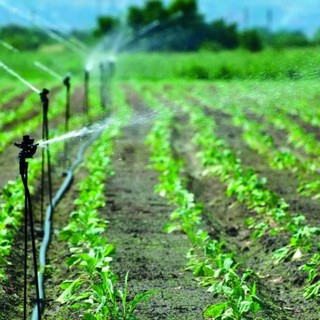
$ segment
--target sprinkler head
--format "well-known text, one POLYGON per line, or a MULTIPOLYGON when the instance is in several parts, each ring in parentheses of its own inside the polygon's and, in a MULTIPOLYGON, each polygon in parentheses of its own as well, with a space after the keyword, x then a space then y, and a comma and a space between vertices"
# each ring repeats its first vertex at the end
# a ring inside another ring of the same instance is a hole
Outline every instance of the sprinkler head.
POLYGON ((66 76, 63 80, 63 84, 69 89, 70 87, 70 81, 71 77, 70 76, 66 76))
POLYGON ((44 88, 40 94, 39 93, 41 100, 41 102, 44 103, 48 103, 49 99, 48 101, 48 95, 50 91, 48 89, 44 88))
POLYGON ((22 150, 19 154, 19 158, 22 159, 32 158, 36 151, 39 144, 34 144, 34 139, 30 138, 30 136, 28 135, 24 135, 21 143, 14 143, 14 145, 22 150))

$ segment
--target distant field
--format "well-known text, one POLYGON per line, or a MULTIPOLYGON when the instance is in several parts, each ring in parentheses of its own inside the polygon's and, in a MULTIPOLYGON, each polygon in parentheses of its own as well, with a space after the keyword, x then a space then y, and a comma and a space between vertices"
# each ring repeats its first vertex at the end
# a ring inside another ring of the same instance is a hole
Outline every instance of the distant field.
POLYGON ((142 53, 124 54, 120 56, 119 72, 119 76, 126 79, 130 78, 147 79, 155 80, 181 78, 207 80, 251 79, 258 80, 279 80, 318 79, 320 76, 320 59, 318 49, 313 48, 311 49, 266 50, 260 53, 250 53, 246 51, 228 51, 213 53, 209 52, 191 53, 142 53))
MULTIPOLYGON (((115 56, 117 63, 117 77, 124 79, 145 79, 156 80, 181 78, 207 80, 253 79, 258 80, 281 80, 318 79, 320 75, 320 56, 317 48, 301 49, 268 50, 258 53, 252 53, 240 50, 234 51, 187 53, 145 53, 125 52, 115 56)), ((81 56, 66 50, 61 51, 55 47, 50 47, 36 53, 32 52, 16 53, 1 50, 0 59, 15 67, 26 77, 33 78, 41 76, 41 72, 35 68, 33 62, 37 60, 49 65, 58 72, 63 73, 68 70, 76 74, 81 72, 80 65, 84 67, 90 56, 81 56)), ((94 50, 92 54, 94 60, 94 50)))

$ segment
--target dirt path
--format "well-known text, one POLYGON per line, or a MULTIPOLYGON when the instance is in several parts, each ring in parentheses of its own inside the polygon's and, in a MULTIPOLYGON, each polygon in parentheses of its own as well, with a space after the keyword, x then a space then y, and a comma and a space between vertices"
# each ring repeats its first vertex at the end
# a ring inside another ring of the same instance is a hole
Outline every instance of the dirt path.
POLYGON ((191 273, 183 270, 186 264, 185 256, 190 246, 189 242, 185 235, 179 233, 171 234, 162 233, 162 227, 168 220, 168 216, 172 209, 166 204, 166 200, 158 196, 153 192, 157 179, 157 173, 147 168, 149 155, 143 141, 147 132, 147 127, 126 129, 124 135, 117 143, 117 148, 114 158, 114 168, 117 174, 107 181, 107 193, 106 198, 108 202, 105 214, 110 223, 108 234, 111 242, 115 244, 117 250, 115 260, 112 264, 114 270, 123 282, 125 274, 129 269, 129 285, 131 294, 153 289, 158 290, 148 303, 138 310, 138 320, 150 319, 154 320, 161 319, 176 320, 191 319, 202 319, 202 312, 212 299, 211 294, 207 293, 203 289, 199 289, 191 273))

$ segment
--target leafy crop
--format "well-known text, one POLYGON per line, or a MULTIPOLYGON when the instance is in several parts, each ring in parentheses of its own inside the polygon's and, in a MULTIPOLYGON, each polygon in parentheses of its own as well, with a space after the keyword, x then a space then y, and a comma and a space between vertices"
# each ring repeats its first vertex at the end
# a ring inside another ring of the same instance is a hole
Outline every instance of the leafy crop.
POLYGON ((135 319, 134 311, 139 304, 147 299, 154 291, 148 291, 138 294, 129 301, 128 292, 128 272, 125 278, 123 291, 120 288, 116 277, 109 266, 112 259, 111 255, 114 251, 114 246, 110 244, 105 236, 107 222, 99 217, 99 210, 105 206, 104 196, 106 176, 113 174, 110 157, 113 151, 113 139, 120 134, 121 124, 126 120, 128 111, 124 108, 121 120, 121 110, 118 120, 106 130, 93 146, 93 151, 87 162, 88 178, 80 182, 78 186, 80 193, 75 202, 77 209, 70 214, 70 222, 60 233, 60 238, 68 243, 71 256, 66 260, 70 269, 76 270, 76 276, 71 280, 64 281, 61 286, 64 291, 57 300, 62 303, 66 303, 70 308, 80 310, 83 314, 83 319, 94 320, 117 319, 128 320, 135 319))
POLYGON ((224 302, 214 304, 208 307, 204 312, 204 318, 225 319, 241 319, 250 314, 255 314, 261 309, 263 304, 256 294, 256 283, 251 284, 247 281, 251 278, 253 272, 248 270, 241 277, 238 272, 238 264, 234 262, 233 254, 222 250, 224 244, 215 240, 210 240, 207 233, 200 229, 202 209, 200 205, 195 202, 193 194, 185 188, 181 174, 183 167, 182 163, 173 158, 170 142, 171 130, 173 118, 168 109, 167 113, 157 121, 147 139, 147 143, 152 147, 151 165, 161 173, 156 190, 160 195, 168 198, 170 203, 174 204, 176 208, 172 213, 170 217, 174 224, 169 224, 164 228, 168 232, 172 232, 176 230, 181 230, 187 234, 193 245, 188 254, 189 264, 189 269, 193 271, 194 275, 201 278, 201 284, 209 287, 208 291, 213 293, 221 298, 224 298, 224 302))

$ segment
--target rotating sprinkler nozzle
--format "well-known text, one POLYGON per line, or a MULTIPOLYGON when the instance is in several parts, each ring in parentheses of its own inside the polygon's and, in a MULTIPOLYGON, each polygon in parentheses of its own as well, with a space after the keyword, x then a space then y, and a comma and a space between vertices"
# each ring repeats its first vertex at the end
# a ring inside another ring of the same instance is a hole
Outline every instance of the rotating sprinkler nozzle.
POLYGON ((47 89, 45 88, 39 93, 41 101, 43 105, 44 110, 46 111, 48 110, 49 102, 48 94, 51 92, 47 89))
POLYGON ((27 163, 25 159, 32 158, 36 151, 39 144, 34 144, 34 139, 31 139, 29 135, 24 135, 21 143, 14 143, 15 146, 21 149, 22 149, 18 156, 18 157, 20 161, 20 174, 24 173, 27 167, 27 163))
POLYGON ((21 149, 22 149, 18 156, 20 160, 24 160, 30 158, 32 158, 36 151, 39 144, 34 144, 34 139, 30 138, 30 136, 28 135, 24 135, 21 143, 14 143, 15 146, 21 149))

